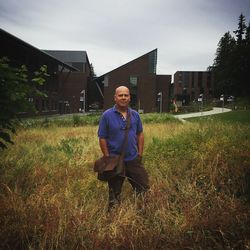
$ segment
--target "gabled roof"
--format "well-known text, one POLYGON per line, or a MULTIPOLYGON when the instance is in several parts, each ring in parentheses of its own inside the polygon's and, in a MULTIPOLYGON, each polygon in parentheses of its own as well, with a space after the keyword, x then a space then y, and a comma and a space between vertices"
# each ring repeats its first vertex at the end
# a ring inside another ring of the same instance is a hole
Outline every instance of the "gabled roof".
POLYGON ((17 37, 9 33, 1 28, 0 29, 0 37, 7 37, 20 44, 21 44, 27 48, 31 50, 44 56, 49 58, 54 61, 60 65, 62 65, 70 70, 75 71, 79 71, 78 69, 67 64, 61 61, 45 52, 24 41, 17 37))
POLYGON ((98 81, 98 79, 103 77, 108 74, 114 71, 127 65, 139 59, 139 58, 144 57, 144 56, 149 54, 153 52, 156 52, 157 54, 157 48, 153 50, 138 57, 137 58, 130 61, 112 70, 96 78, 98 81))

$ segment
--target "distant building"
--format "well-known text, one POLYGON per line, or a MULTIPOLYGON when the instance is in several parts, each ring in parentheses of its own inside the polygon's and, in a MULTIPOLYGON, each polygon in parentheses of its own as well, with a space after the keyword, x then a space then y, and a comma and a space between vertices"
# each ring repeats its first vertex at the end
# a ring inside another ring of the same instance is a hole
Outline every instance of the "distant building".
POLYGON ((156 75, 157 53, 157 49, 154 50, 139 57, 97 78, 96 81, 103 93, 104 100, 103 107, 105 110, 114 105, 114 92, 117 87, 121 85, 127 86, 130 90, 131 98, 131 107, 142 112, 160 112, 158 111, 167 112, 169 109, 169 89, 171 81, 171 75, 156 75))
MULTIPOLYGON (((74 113, 87 111, 91 109, 107 109, 114 105, 114 92, 117 87, 121 85, 125 85, 130 89, 131 97, 131 107, 141 112, 168 112, 170 104, 170 96, 175 99, 177 104, 186 105, 195 100, 202 94, 205 100, 207 100, 213 97, 213 83, 211 73, 207 71, 177 71, 174 75, 174 80, 171 85, 171 75, 157 75, 156 71, 157 61, 157 48, 151 51, 98 77, 94 75, 93 68, 89 61, 86 51, 48 50, 41 50, 16 37, 0 28, 0 37, 1 41, 0 56, 8 57, 12 66, 26 65, 28 69, 30 81, 33 72, 38 70, 43 65, 47 65, 49 76, 45 84, 39 88, 49 96, 45 98, 34 96, 28 99, 35 104, 37 111, 36 115, 74 113)), ((29 116, 33 114, 27 112, 21 115, 29 116)))
MULTIPOLYGON (((27 43, 2 29, 0 29, 0 36, 1 42, 0 53, 0 57, 5 57, 9 58, 11 66, 17 67, 23 65, 27 66, 30 81, 33 73, 33 72, 38 71, 42 65, 47 65, 47 71, 49 75, 44 85, 39 88, 47 94, 48 98, 42 98, 37 96, 33 96, 28 99, 33 102, 37 110, 37 115, 54 114, 59 114, 79 112, 80 109, 85 110, 87 106, 87 99, 86 97, 87 87, 90 80, 90 66, 86 51, 43 51, 27 43)), ((20 115, 26 116, 35 115, 27 112, 20 115)))
POLYGON ((80 111, 83 112, 87 111, 88 107, 88 86, 91 80, 91 69, 88 57, 86 51, 61 50, 42 50, 45 52, 63 62, 79 70, 76 72, 72 72, 70 75, 61 68, 57 68, 60 73, 59 77, 59 81, 64 83, 60 90, 62 94, 62 100, 59 101, 59 113, 67 113, 65 112, 75 113, 80 111), (68 105, 68 111, 65 107, 65 101, 66 103, 66 108, 68 105))
POLYGON ((203 99, 206 100, 210 100, 213 96, 213 88, 212 73, 208 71, 177 71, 174 75, 173 90, 172 95, 178 103, 180 103, 183 105, 189 105, 189 103, 193 101, 197 101, 198 97, 202 94, 203 94, 203 99))

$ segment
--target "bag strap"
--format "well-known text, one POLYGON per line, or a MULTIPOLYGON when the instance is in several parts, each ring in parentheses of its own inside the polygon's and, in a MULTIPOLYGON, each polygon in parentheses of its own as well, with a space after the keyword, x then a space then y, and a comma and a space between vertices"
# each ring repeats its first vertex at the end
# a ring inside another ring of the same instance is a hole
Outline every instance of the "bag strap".
POLYGON ((121 155, 121 159, 123 159, 125 154, 125 150, 128 140, 128 134, 130 127, 131 119, 131 115, 128 109, 127 116, 127 121, 125 129, 124 142, 123 140, 121 155))
POLYGON ((125 155, 125 151, 128 140, 128 133, 130 128, 131 116, 130 112, 128 110, 127 117, 127 121, 125 129, 124 141, 123 141, 121 154, 118 161, 118 165, 116 169, 116 173, 119 175, 124 176, 125 174, 125 170, 124 166, 123 161, 125 155))

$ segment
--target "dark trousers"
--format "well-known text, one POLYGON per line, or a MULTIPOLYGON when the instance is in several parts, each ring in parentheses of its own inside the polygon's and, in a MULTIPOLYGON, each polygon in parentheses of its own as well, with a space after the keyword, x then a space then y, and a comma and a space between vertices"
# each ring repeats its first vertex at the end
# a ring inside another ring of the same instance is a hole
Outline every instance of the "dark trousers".
POLYGON ((148 175, 140 159, 136 158, 135 160, 125 162, 125 176, 123 176, 119 175, 115 177, 108 181, 109 193, 109 209, 111 208, 115 205, 120 203, 120 197, 122 189, 123 184, 126 177, 131 185, 136 194, 144 194, 149 188, 149 184, 148 175))

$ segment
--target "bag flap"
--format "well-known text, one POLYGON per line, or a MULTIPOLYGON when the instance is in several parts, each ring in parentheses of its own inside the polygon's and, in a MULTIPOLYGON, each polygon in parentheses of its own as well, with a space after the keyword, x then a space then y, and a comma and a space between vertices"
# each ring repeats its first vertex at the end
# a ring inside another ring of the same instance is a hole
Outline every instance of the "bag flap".
POLYGON ((117 166, 119 159, 120 156, 118 155, 116 156, 112 156, 104 157, 104 156, 95 161, 94 166, 94 171, 99 173, 103 173, 105 171, 110 171, 114 169, 117 166))

